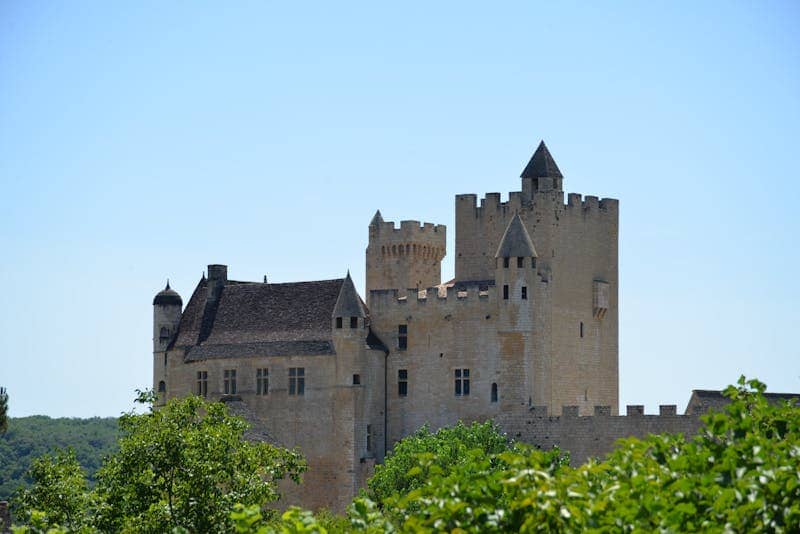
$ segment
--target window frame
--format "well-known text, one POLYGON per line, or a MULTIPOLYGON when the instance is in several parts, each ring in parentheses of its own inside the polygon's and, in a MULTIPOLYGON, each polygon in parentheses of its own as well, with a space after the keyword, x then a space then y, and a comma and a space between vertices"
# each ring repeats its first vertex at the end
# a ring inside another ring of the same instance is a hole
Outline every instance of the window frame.
POLYGON ((470 368, 456 368, 454 371, 454 393, 456 397, 465 397, 470 395, 470 383, 471 379, 470 374, 470 368))
POLYGON ((197 395, 202 397, 207 398, 208 394, 208 371, 197 371, 197 395))
POLYGON ((256 374, 256 395, 265 396, 269 394, 269 370, 268 366, 263 368, 258 368, 256 374))
POLYGON ((305 367, 291 367, 288 369, 289 373, 289 383, 288 394, 291 396, 304 396, 305 388, 305 367))
POLYGON ((235 395, 237 392, 237 388, 236 369, 224 369, 223 374, 223 388, 224 394, 229 395, 235 395))
POLYGON ((398 397, 408 397, 408 369, 398 369, 398 397))

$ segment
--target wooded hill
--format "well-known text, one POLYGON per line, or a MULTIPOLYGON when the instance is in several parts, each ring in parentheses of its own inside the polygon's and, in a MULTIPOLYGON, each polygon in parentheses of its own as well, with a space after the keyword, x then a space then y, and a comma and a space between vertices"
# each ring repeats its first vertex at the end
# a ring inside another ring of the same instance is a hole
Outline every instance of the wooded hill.
POLYGON ((9 418, 7 434, 0 435, 0 500, 9 500, 13 493, 21 486, 29 483, 24 476, 34 458, 56 450, 70 447, 74 450, 78 460, 88 476, 90 482, 94 482, 94 473, 101 466, 103 457, 117 450, 118 431, 117 418, 91 418, 87 419, 71 418, 52 418, 45 416, 31 416, 20 418, 9 418))

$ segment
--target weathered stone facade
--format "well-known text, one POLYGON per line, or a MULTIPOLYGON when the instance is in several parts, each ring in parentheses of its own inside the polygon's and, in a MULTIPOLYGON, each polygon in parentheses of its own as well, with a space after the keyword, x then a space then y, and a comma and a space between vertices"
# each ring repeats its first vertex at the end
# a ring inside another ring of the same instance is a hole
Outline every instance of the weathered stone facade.
POLYGON ((572 452, 573 460, 606 453, 616 438, 667 430, 691 432, 697 428, 697 416, 618 416, 618 200, 569 194, 565 204, 561 171, 542 142, 522 174, 522 191, 510 193, 507 203, 491 192, 478 204, 476 194, 456 195, 455 279, 442 284, 440 264, 446 253, 446 227, 403 220, 398 228, 377 212, 369 225, 366 265, 366 304, 360 299, 349 276, 338 280, 277 284, 229 281, 226 266, 211 265, 186 306, 169 286, 154 299, 154 385, 161 400, 193 394, 229 401, 258 427, 259 435, 278 444, 302 449, 310 467, 301 488, 286 487, 288 502, 342 510, 395 442, 427 423, 433 429, 458 422, 493 419, 511 436, 546 448, 556 444, 572 452))

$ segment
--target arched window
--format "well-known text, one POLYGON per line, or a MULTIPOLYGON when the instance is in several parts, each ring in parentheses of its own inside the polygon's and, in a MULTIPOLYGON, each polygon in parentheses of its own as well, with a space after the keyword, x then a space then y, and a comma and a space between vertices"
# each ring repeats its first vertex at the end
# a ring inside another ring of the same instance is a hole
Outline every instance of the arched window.
POLYGON ((491 402, 494 403, 498 402, 498 388, 496 383, 492 383, 491 388, 491 402))
POLYGON ((160 340, 165 341, 163 340, 168 340, 170 336, 169 333, 169 329, 166 327, 161 327, 159 336, 160 340))
POLYGON ((165 393, 166 391, 166 387, 165 380, 164 382, 163 380, 159 382, 158 387, 158 393, 165 393))

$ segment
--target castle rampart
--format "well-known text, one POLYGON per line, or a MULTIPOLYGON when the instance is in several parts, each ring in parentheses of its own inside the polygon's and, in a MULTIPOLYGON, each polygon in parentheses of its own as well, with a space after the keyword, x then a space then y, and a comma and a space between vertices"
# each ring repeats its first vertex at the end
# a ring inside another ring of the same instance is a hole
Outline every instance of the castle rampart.
POLYGON ((660 405, 658 415, 645 415, 643 405, 629 405, 625 416, 612 415, 610 406, 594 406, 593 415, 578 416, 578 406, 562 406, 560 417, 549 415, 547 406, 535 406, 530 408, 518 407, 494 419, 505 433, 512 439, 530 444, 546 451, 556 446, 570 452, 570 463, 574 466, 580 465, 590 458, 601 459, 613 450, 617 439, 629 437, 643 438, 650 434, 680 433, 686 436, 695 435, 703 424, 698 414, 678 415, 675 405, 660 405))

